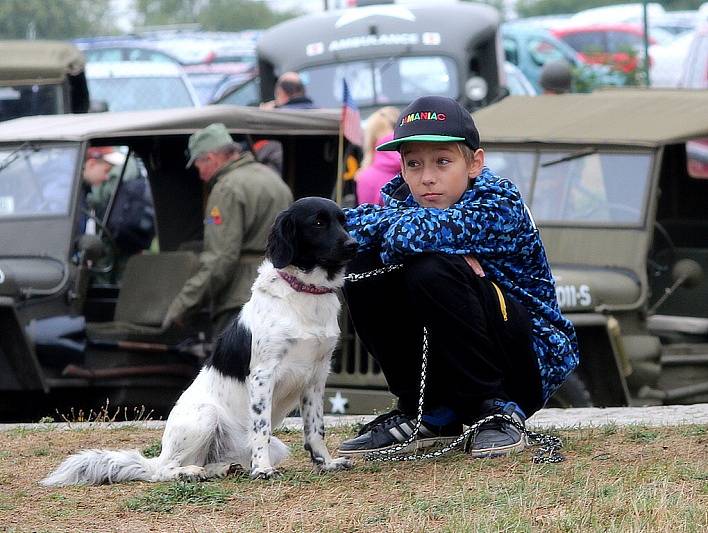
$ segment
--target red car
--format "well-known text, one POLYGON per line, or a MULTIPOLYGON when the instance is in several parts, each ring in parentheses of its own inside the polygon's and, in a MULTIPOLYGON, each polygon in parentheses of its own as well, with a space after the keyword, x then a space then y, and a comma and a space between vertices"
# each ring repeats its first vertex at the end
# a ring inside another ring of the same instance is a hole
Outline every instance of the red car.
MULTIPOLYGON (((564 41, 577 51, 585 62, 595 64, 612 64, 625 73, 630 73, 639 67, 639 60, 643 54, 643 29, 639 25, 623 23, 600 24, 569 26, 558 27, 550 30, 553 35, 564 41)), ((650 36, 649 43, 654 45, 654 41, 650 36)))

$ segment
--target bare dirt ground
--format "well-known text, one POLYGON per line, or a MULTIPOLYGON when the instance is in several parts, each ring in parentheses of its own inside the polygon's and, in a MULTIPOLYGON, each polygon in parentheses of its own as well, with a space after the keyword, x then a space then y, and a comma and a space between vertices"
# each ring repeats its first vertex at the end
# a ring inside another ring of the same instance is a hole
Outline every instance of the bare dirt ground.
MULTIPOLYGON (((353 470, 331 475, 313 475, 297 431, 280 432, 278 436, 291 445, 293 454, 283 466, 283 477, 266 482, 237 478, 194 484, 180 482, 152 484, 140 482, 94 487, 44 488, 37 483, 68 454, 84 448, 134 448, 155 452, 161 435, 159 430, 131 428, 70 431, 20 429, 0 433, 0 532, 37 531, 147 532, 378 531, 410 532, 425 531, 694 531, 708 531, 708 427, 695 425, 669 428, 639 426, 580 429, 556 432, 564 439, 566 462, 534 466, 530 450, 509 458, 476 460, 458 452, 435 461, 387 464, 358 462, 353 470)), ((327 440, 331 449, 355 430, 351 427, 332 430, 327 440)))

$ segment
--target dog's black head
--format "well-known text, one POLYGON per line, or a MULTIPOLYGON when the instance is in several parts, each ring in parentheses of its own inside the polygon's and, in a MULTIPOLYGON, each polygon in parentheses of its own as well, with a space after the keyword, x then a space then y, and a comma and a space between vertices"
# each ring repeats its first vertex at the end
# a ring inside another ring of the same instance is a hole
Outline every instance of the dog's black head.
POLYGON ((266 255, 277 269, 290 265, 309 271, 318 266, 326 269, 330 277, 340 270, 356 254, 357 242, 349 236, 344 227, 344 213, 336 203, 327 199, 316 197, 308 197, 297 200, 287 209, 278 215, 269 236, 266 251, 266 255))

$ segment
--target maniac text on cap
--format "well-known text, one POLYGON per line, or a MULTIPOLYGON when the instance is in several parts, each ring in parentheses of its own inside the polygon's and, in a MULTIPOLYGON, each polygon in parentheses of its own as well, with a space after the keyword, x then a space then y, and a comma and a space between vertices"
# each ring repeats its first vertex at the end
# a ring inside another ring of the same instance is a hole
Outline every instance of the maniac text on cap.
POLYGON ((469 112, 453 99, 439 96, 425 96, 415 100, 403 110, 394 129, 394 139, 376 147, 380 151, 391 151, 398 150, 401 144, 408 142, 462 142, 475 151, 480 145, 479 133, 469 112))

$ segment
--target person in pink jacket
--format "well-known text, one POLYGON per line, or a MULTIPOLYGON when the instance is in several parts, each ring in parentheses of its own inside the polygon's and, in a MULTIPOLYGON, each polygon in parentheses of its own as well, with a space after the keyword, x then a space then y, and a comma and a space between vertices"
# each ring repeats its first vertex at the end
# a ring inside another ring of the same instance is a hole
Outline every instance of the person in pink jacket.
MULTIPOLYGON (((372 162, 369 166, 360 170, 356 177, 356 186, 357 200, 359 204, 367 203, 383 205, 380 189, 401 171, 400 161, 400 156, 398 152, 394 151, 381 151, 374 154, 372 162)), ((377 145, 390 141, 394 137, 392 132, 375 140, 377 145)))
POLYGON ((382 200, 380 194, 381 187, 393 178, 400 170, 400 156, 396 154, 386 154, 376 151, 376 147, 382 142, 390 139, 399 114, 399 109, 392 106, 386 106, 377 110, 368 118, 364 132, 363 156, 360 169, 355 177, 357 198, 358 204, 369 203, 382 205, 382 200))

